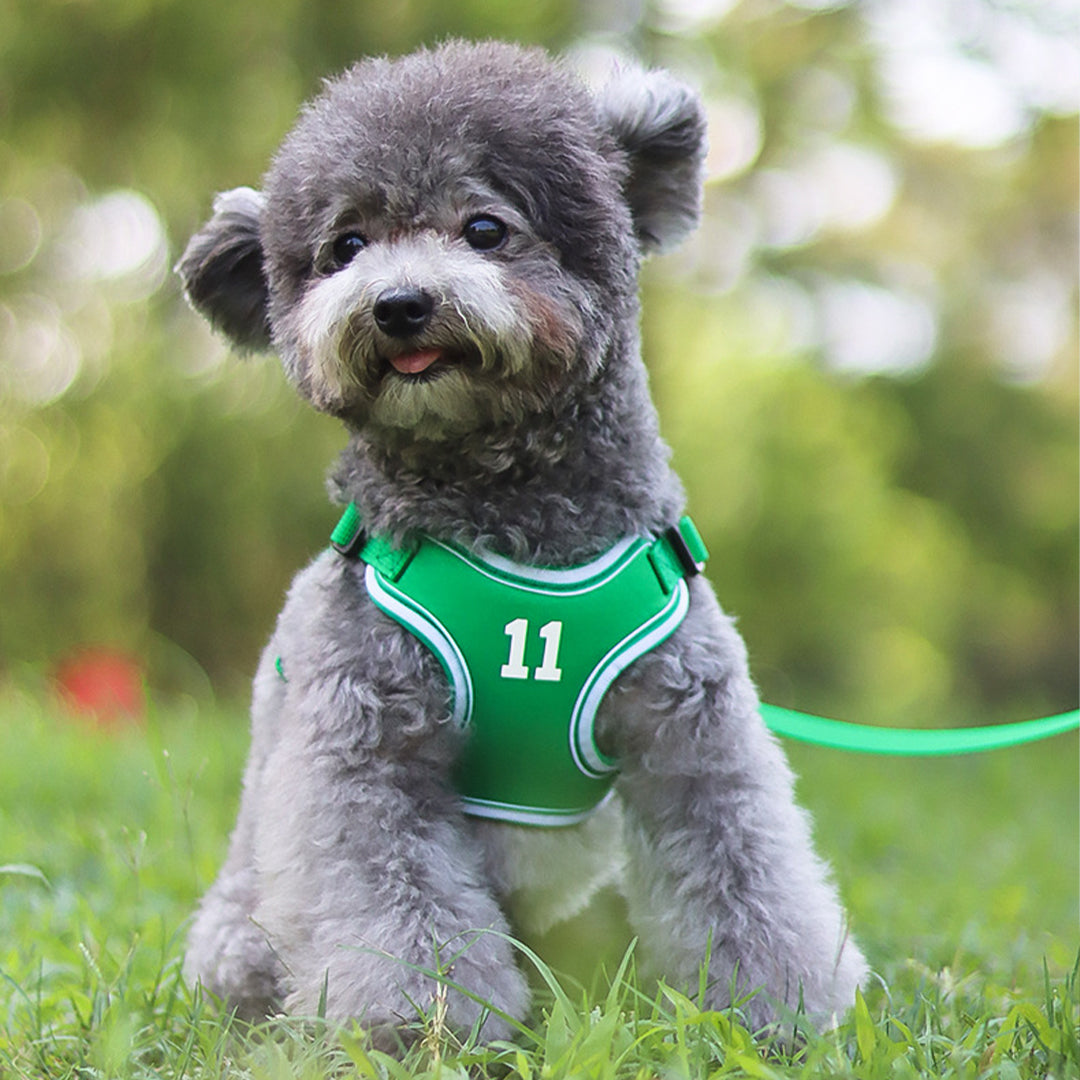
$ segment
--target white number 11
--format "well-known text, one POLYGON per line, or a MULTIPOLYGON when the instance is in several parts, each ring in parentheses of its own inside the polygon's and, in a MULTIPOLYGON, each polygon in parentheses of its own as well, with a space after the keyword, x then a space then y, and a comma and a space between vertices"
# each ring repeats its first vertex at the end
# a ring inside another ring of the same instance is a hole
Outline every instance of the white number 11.
MULTIPOLYGON (((518 618, 506 624, 503 631, 510 639, 509 655, 506 663, 501 666, 500 673, 502 678, 513 679, 529 679, 531 670, 524 664, 525 653, 529 629, 528 619, 518 618)), ((562 627, 562 621, 550 621, 540 628, 539 634, 545 645, 541 664, 532 675, 535 680, 556 682, 561 680, 562 671, 558 666, 558 655, 560 646, 562 627)))

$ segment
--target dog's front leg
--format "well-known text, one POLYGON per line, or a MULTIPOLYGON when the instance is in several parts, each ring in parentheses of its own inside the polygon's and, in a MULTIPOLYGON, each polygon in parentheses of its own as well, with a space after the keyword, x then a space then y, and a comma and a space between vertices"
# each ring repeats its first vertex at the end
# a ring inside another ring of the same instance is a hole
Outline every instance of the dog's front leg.
MULTIPOLYGON (((263 802, 256 839, 260 903, 255 915, 284 964, 287 1011, 314 1015, 325 989, 326 1014, 335 1021, 354 1017, 380 1034, 382 1044, 394 1043, 393 1030, 438 1006, 451 1028, 466 1033, 483 1014, 483 1006, 453 988, 454 983, 518 1019, 527 1009, 528 991, 505 938, 507 924, 483 877, 479 854, 469 837, 456 797, 445 780, 459 736, 434 718, 425 730, 419 688, 435 683, 436 670, 400 670, 419 649, 409 646, 409 656, 381 669, 357 660, 331 690, 319 694, 293 677, 285 718, 263 774, 263 802)), ((509 1034, 509 1026, 492 1015, 483 1026, 485 1038, 509 1034)))
POLYGON ((629 855, 628 905, 647 967, 676 985, 696 986, 701 963, 708 961, 709 1005, 723 1006, 735 995, 759 991, 744 1007, 755 1027, 777 1017, 777 1002, 821 1018, 850 1005, 866 967, 857 947, 848 937, 846 921, 825 866, 813 851, 808 817, 793 801, 793 778, 781 751, 758 717, 756 694, 748 675, 744 645, 701 578, 694 580, 690 612, 675 636, 628 671, 600 714, 601 733, 622 762, 619 790, 626 805, 629 855))
POLYGON ((184 966, 187 976, 226 1000, 229 1007, 245 1018, 260 1019, 280 1006, 281 965, 262 927, 253 918, 258 901, 258 877, 254 852, 255 831, 265 800, 262 781, 268 753, 277 740, 284 688, 275 668, 276 655, 272 647, 264 653, 254 687, 252 739, 237 822, 230 839, 227 857, 214 883, 202 899, 190 929, 184 966))

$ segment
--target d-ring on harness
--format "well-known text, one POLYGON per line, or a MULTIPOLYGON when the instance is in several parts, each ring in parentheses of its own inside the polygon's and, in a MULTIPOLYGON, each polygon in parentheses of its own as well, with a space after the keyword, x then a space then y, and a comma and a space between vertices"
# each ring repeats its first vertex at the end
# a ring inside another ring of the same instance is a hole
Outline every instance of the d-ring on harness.
POLYGON ((685 578, 699 572, 708 552, 688 516, 657 538, 626 538, 589 563, 569 568, 541 568, 519 564, 490 553, 478 554, 423 534, 406 548, 364 533, 358 510, 351 504, 331 536, 331 543, 342 555, 365 562, 365 585, 374 604, 421 639, 437 656, 453 689, 453 721, 471 732, 454 778, 468 814, 525 824, 568 825, 582 820, 602 802, 611 788, 618 765, 596 745, 594 729, 598 706, 613 681, 631 662, 669 637, 684 618, 690 602, 685 578))

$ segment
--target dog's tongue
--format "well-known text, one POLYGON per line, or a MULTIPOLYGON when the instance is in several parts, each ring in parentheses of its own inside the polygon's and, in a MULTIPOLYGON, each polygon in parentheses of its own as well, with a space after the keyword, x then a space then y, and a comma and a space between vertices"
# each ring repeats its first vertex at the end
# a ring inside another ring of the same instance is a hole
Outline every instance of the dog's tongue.
POLYGON ((414 375, 423 372, 439 359, 442 351, 438 349, 426 349, 392 357, 389 361, 396 371, 403 374, 414 375))

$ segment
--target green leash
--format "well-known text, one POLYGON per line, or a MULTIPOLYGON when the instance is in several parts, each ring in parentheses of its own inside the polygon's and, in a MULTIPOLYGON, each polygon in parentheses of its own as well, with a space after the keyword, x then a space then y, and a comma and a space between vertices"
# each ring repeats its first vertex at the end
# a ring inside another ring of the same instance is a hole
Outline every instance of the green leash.
POLYGON ((1034 720, 982 727, 947 729, 903 729, 878 727, 826 719, 763 703, 760 713, 768 727, 780 736, 834 749, 883 755, 926 756, 965 754, 1017 746, 1080 728, 1080 710, 1034 720))

